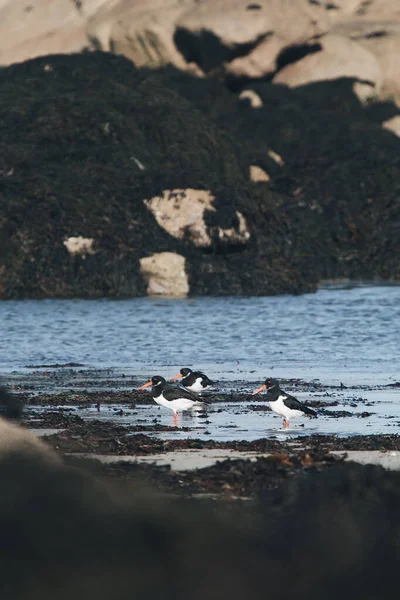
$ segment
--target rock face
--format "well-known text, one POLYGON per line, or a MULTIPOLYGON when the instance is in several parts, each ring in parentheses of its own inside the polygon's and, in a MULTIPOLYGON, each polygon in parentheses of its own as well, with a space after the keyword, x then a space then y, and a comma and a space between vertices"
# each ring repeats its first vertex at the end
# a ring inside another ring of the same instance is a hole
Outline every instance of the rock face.
POLYGON ((356 94, 362 99, 377 96, 380 90, 382 77, 379 65, 374 55, 358 44, 345 37, 338 35, 329 34, 314 40, 316 51, 293 63, 280 70, 274 78, 273 82, 277 84, 284 84, 290 87, 295 87, 314 82, 330 80, 346 77, 354 79, 358 85, 355 89, 356 94))
POLYGON ((60 52, 74 52, 82 50, 88 43, 85 28, 85 19, 74 2, 66 2, 62 0, 31 0, 27 2, 23 0, 13 0, 9 2, 3 0, 0 4, 0 65, 6 65, 12 62, 19 62, 37 56, 60 52))
POLYGON ((275 82, 291 86, 350 76, 360 80, 355 85, 356 94, 364 101, 376 93, 382 99, 393 96, 400 106, 399 69, 400 8, 397 0, 338 0, 334 2, 307 0, 262 0, 252 3, 244 0, 107 0, 33 0, 28 3, 18 0, 0 0, 0 66, 59 52, 68 53, 85 50, 103 50, 125 55, 138 67, 161 68, 170 64, 184 71, 191 71, 200 77, 209 72, 218 72, 229 84, 257 79, 274 78, 275 82), (365 73, 367 83, 360 83, 365 73), (320 44, 320 52, 315 51, 320 44))
POLYGON ((188 295, 189 291, 189 284, 185 269, 185 258, 175 253, 167 252, 153 254, 152 256, 140 259, 140 266, 142 274, 147 281, 147 292, 148 296, 159 295, 177 297, 183 297, 188 295))
POLYGON ((397 183, 400 179, 400 138, 386 128, 400 114, 393 102, 363 106, 353 90, 357 79, 346 77, 292 87, 267 81, 253 82, 251 88, 260 100, 256 110, 247 99, 231 93, 217 78, 199 78, 170 67, 159 70, 137 70, 128 59, 108 53, 96 52, 76 55, 44 57, 0 70, 0 298, 138 296, 153 293, 202 295, 298 293, 313 290, 319 280, 339 277, 400 280, 398 256, 398 223, 400 211, 397 183))
MULTIPOLYGON (((254 54, 261 43, 261 52, 265 60, 265 65, 273 65, 275 59, 283 47, 297 42, 301 43, 327 30, 328 22, 326 11, 315 5, 311 5, 305 0, 261 0, 253 4, 242 0, 205 0, 185 12, 177 22, 176 43, 188 60, 194 60, 206 71, 242 55, 253 53, 253 68, 260 70, 260 61, 254 54)), ((268 71, 261 69, 263 73, 268 71)))
POLYGON ((96 48, 125 55, 138 67, 147 66, 153 68, 161 67, 167 64, 173 64, 179 68, 186 68, 186 63, 183 57, 176 47, 174 41, 175 23, 183 12, 193 5, 194 0, 142 0, 131 2, 122 0, 115 2, 108 2, 93 16, 88 20, 87 29, 88 37, 96 48))
POLYGON ((174 237, 181 240, 188 238, 197 248, 209 248, 212 244, 212 237, 216 236, 218 240, 228 244, 245 244, 251 237, 245 219, 240 212, 236 210, 237 225, 229 228, 215 227, 208 229, 205 218, 207 211, 216 213, 216 209, 213 205, 215 198, 209 191, 190 189, 178 190, 164 190, 161 196, 158 196, 144 202, 154 216, 161 227, 174 237))
POLYGON ((69 237, 66 241, 65 239, 63 243, 66 248, 71 255, 79 255, 84 257, 88 254, 94 254, 95 252, 93 248, 94 238, 85 238, 81 236, 77 237, 69 237))
POLYGON ((35 457, 51 463, 62 464, 57 455, 31 432, 17 425, 11 423, 0 417, 0 457, 16 452, 25 454, 31 457, 35 457))
MULTIPOLYGON (((1 134, 0 171, 2 179, 0 210, 0 297, 138 296, 148 294, 148 281, 141 268, 141 258, 167 252, 184 256, 191 294, 263 293, 311 288, 311 281, 303 281, 286 259, 273 280, 258 252, 250 232, 248 199, 252 196, 246 163, 242 163, 241 154, 233 139, 180 95, 162 85, 158 76, 136 70, 128 60, 111 54, 95 53, 41 58, 0 70, 0 124, 1 134), (165 190, 185 190, 185 218, 164 197, 165 190), (143 200, 162 203, 163 217, 155 216, 143 200), (210 190, 191 195, 186 190, 210 190), (255 268, 260 275, 251 278, 255 268), (194 215, 197 228, 190 221, 194 215)), ((270 206, 267 191, 261 203, 270 206)), ((270 256, 281 251, 278 243, 270 256)))
MULTIPOLYGON (((30 431, 0 416, 0 461, 6 457, 17 453, 33 459, 55 464, 60 464, 61 460, 52 449, 43 442, 35 435, 30 431)), ((20 399, 10 395, 5 388, 0 385, 0 410, 2 415, 6 415, 10 418, 20 418, 22 414, 23 405, 20 399)))
POLYGON ((380 18, 375 20, 363 18, 352 19, 338 22, 333 30, 355 41, 375 57, 380 67, 382 80, 381 97, 386 98, 390 96, 395 98, 400 106, 400 62, 398 58, 400 50, 400 15, 392 15, 392 20, 380 18))

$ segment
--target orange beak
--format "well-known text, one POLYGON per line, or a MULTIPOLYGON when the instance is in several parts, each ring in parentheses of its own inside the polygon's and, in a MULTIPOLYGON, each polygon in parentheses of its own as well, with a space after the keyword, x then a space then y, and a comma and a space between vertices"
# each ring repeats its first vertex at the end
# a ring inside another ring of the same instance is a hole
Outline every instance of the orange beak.
POLYGON ((182 377, 181 373, 179 373, 179 374, 175 376, 171 379, 169 381, 171 382, 176 380, 177 379, 182 377))
POLYGON ((153 382, 149 381, 147 383, 143 385, 136 389, 143 389, 148 387, 152 385, 152 383, 153 382))
POLYGON ((266 389, 267 386, 264 383, 262 386, 252 393, 252 395, 258 394, 259 393, 265 389, 266 389))

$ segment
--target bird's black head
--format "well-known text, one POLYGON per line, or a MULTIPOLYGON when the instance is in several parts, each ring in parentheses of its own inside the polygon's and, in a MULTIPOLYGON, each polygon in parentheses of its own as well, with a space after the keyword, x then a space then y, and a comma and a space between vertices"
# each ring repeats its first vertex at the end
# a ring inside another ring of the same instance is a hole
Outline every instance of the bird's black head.
POLYGON ((164 377, 156 375, 151 378, 151 382, 152 386, 157 386, 167 382, 166 381, 164 377))
POLYGON ((265 385, 267 390, 270 390, 275 388, 279 388, 279 384, 277 380, 271 378, 267 378, 265 381, 265 385))
POLYGON ((188 368, 181 368, 180 370, 180 374, 184 377, 188 376, 191 372, 192 374, 192 369, 188 368))

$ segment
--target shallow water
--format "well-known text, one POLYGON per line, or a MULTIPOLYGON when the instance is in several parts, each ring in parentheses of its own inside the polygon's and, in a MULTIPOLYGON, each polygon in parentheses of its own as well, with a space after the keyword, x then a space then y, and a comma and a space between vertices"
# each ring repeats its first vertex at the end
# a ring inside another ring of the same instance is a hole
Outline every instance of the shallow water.
POLYGON ((211 377, 228 380, 243 379, 258 381, 269 375, 288 378, 319 379, 325 383, 368 384, 390 383, 400 378, 400 286, 362 286, 349 289, 321 289, 317 293, 300 296, 199 298, 193 299, 65 300, 0 301, 0 370, 4 373, 23 370, 29 365, 43 365, 74 362, 97 368, 116 367, 127 374, 146 378, 155 373, 172 377, 182 365, 204 369, 211 377))
MULTIPOLYGON (((340 437, 353 435, 390 434, 399 432, 400 418, 399 404, 400 391, 396 389, 363 391, 361 397, 359 390, 346 389, 345 391, 338 390, 330 393, 330 399, 325 394, 302 392, 295 394, 302 401, 315 400, 336 401, 340 404, 326 408, 327 415, 316 409, 319 414, 317 419, 302 418, 294 419, 289 429, 283 431, 281 418, 270 411, 265 411, 265 400, 248 400, 249 394, 243 393, 244 402, 219 402, 204 410, 186 412, 179 415, 179 427, 173 431, 154 432, 148 435, 163 439, 178 439, 183 438, 222 441, 254 440, 262 438, 272 438, 282 441, 304 435, 319 434, 333 434, 340 437), (350 415, 337 417, 331 411, 346 411, 350 415)), ((149 425, 173 426, 173 417, 172 412, 155 404, 139 405, 135 408, 117 405, 103 405, 99 413, 95 406, 82 408, 69 407, 71 411, 86 419, 98 419, 126 426, 144 426, 144 434, 149 425), (122 416, 117 413, 122 408, 123 412, 122 416)), ((32 409, 35 414, 48 409, 40 407, 32 409)))

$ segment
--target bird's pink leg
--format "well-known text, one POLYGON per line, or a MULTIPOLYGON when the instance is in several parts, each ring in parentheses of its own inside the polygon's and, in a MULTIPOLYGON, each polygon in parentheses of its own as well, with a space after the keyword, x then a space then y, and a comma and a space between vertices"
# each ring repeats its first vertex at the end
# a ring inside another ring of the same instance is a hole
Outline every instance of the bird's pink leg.
POLYGON ((174 413, 174 425, 177 426, 178 426, 178 413, 174 413))
POLYGON ((284 418, 283 423, 283 428, 289 428, 289 420, 286 418, 284 418))

